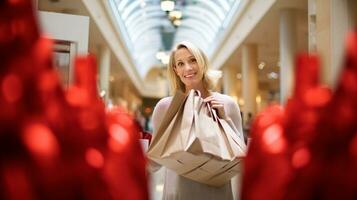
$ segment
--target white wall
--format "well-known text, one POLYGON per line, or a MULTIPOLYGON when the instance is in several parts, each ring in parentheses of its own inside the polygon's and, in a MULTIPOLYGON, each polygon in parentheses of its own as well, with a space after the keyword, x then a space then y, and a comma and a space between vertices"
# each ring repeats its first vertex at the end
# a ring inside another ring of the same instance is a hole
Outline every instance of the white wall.
POLYGON ((88 50, 89 26, 89 17, 85 16, 74 15, 58 13, 51 12, 39 11, 39 19, 42 30, 45 34, 49 35, 53 39, 69 41, 76 43, 77 49, 77 54, 87 54, 88 50))

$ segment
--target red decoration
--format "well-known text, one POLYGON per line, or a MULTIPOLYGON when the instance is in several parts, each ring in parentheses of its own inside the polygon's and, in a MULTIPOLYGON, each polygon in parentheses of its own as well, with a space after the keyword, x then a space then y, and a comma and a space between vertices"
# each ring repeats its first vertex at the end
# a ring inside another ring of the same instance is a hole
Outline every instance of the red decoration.
POLYGON ((0 59, 2 63, 0 70, 0 189, 0 199, 131 199, 148 199, 147 183, 145 167, 145 159, 138 140, 140 131, 129 125, 134 123, 132 118, 121 118, 122 114, 112 112, 106 113, 102 102, 97 94, 95 57, 91 56, 77 58, 75 64, 75 82, 66 92, 61 88, 58 76, 52 65, 52 40, 40 38, 32 7, 32 0, 8 0, 0 2, 0 59))
POLYGON ((145 165, 146 161, 143 154, 139 141, 140 135, 140 129, 135 122, 134 117, 122 108, 116 107, 108 111, 108 116, 107 120, 110 136, 107 141, 110 151, 108 155, 108 162, 105 168, 105 174, 113 193, 111 194, 117 199, 148 199, 147 182, 147 177, 145 165))
POLYGON ((277 105, 269 107, 257 116, 254 122, 251 134, 252 140, 244 165, 242 200, 252 199, 256 200, 265 199, 275 200, 284 199, 295 200, 302 199, 357 199, 357 105, 357 31, 348 36, 345 62, 337 88, 334 92, 323 86, 319 85, 318 74, 318 60, 317 56, 300 55, 297 61, 296 76, 294 94, 287 104, 285 108, 277 105))

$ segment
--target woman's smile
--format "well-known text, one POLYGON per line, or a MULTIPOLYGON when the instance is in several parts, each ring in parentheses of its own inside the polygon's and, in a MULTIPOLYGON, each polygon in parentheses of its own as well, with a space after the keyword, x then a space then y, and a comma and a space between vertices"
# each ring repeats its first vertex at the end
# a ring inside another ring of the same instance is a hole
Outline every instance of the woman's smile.
POLYGON ((191 73, 183 76, 185 77, 183 78, 189 79, 194 78, 194 76, 198 73, 191 73))

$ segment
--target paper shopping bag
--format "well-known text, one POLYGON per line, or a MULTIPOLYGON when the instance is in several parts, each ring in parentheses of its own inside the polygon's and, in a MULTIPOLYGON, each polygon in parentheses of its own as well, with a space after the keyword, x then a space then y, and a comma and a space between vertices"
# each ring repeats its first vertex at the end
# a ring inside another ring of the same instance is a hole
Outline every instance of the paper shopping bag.
MULTIPOLYGON (((239 163, 238 158, 245 155, 245 144, 240 139, 234 129, 230 127, 226 121, 219 119, 215 113, 203 99, 198 91, 191 90, 187 97, 181 93, 177 93, 174 97, 161 125, 154 135, 153 141, 149 148, 148 157, 158 163, 167 167, 188 178, 204 183, 209 184, 210 179, 230 170, 239 163)), ((213 185, 218 185, 227 182, 231 178, 227 178, 217 184, 217 180, 213 185)))
POLYGON ((184 114, 185 107, 185 103, 189 95, 188 96, 183 93, 178 91, 174 96, 170 105, 157 131, 154 132, 152 142, 149 147, 148 153, 147 154, 150 159, 175 171, 179 174, 182 174, 189 171, 205 162, 210 159, 210 156, 205 155, 197 156, 191 154, 185 151, 187 144, 187 139, 189 136, 192 124, 193 117, 191 115, 192 109, 185 109, 187 110, 184 114))

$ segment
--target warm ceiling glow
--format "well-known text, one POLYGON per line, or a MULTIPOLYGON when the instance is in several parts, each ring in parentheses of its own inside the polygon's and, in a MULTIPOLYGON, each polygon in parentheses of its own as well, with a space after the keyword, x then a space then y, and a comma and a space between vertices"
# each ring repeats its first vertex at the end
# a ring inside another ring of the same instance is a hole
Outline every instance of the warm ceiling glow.
POLYGON ((172 18, 177 19, 181 19, 182 17, 182 12, 178 10, 173 10, 175 11, 171 11, 169 14, 169 17, 172 18))
POLYGON ((180 26, 181 24, 181 20, 177 20, 179 19, 175 20, 174 19, 173 24, 176 26, 180 26))
POLYGON ((258 67, 260 70, 265 69, 263 68, 267 65, 266 64, 265 62, 261 62, 258 66, 258 67))
POLYGON ((174 1, 168 0, 163 0, 165 1, 161 1, 161 9, 164 11, 173 11, 175 6, 175 5, 174 1))

